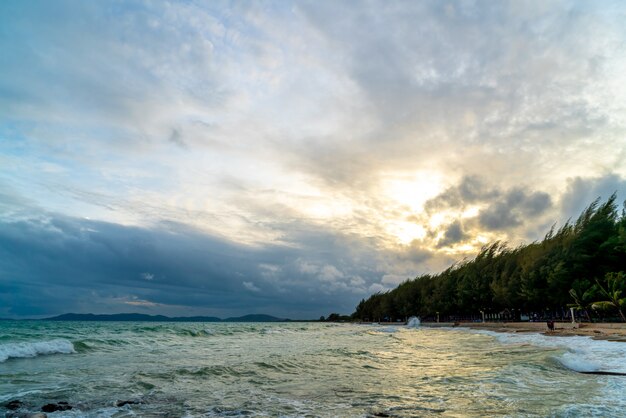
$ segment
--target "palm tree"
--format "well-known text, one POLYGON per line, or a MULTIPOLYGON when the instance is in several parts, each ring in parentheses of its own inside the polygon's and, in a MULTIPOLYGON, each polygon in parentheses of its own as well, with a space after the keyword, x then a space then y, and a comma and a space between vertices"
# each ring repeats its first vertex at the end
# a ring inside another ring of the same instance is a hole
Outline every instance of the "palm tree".
POLYGON ((595 302, 592 305, 593 308, 605 309, 616 308, 623 322, 626 322, 626 318, 622 310, 623 307, 626 307, 626 297, 622 297, 622 293, 626 279, 624 272, 617 273, 607 273, 605 277, 607 284, 606 288, 601 285, 599 281, 596 280, 598 291, 607 298, 607 300, 595 302))
POLYGON ((591 318, 588 309, 592 307, 593 303, 591 299, 594 293, 594 288, 590 288, 581 294, 574 289, 570 289, 569 293, 574 301, 574 303, 567 304, 568 307, 573 308, 577 311, 583 311, 588 321, 591 322, 591 318))

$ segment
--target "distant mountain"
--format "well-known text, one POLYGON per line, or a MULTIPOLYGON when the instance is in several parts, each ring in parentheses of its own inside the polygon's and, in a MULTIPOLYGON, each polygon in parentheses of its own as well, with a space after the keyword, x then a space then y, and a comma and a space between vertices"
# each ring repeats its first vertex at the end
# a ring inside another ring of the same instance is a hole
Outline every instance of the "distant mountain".
POLYGON ((58 321, 131 321, 154 322, 220 322, 222 319, 215 317, 204 317, 200 316, 188 317, 169 317, 161 315, 150 315, 134 313, 110 314, 111 315, 103 314, 98 315, 94 314, 81 314, 69 313, 45 319, 45 320, 58 321))
POLYGON ((202 316, 186 317, 169 317, 161 315, 152 315, 133 313, 111 314, 84 314, 69 313, 43 319, 45 320, 58 321, 126 321, 149 322, 280 322, 289 321, 286 319, 282 319, 268 315, 258 314, 247 315, 239 317, 233 317, 223 320, 216 317, 206 317, 202 316))
POLYGON ((288 319, 283 319, 268 315, 260 314, 250 314, 245 316, 237 317, 233 317, 225 319, 224 322, 284 322, 288 319))

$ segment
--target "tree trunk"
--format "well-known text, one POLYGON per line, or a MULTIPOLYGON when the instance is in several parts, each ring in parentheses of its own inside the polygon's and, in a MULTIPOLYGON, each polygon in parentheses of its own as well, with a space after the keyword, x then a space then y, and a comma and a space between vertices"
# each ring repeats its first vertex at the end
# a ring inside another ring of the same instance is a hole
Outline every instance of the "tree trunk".
POLYGON ((622 322, 626 322, 626 318, 621 308, 619 307, 618 306, 618 311, 621 318, 622 322))

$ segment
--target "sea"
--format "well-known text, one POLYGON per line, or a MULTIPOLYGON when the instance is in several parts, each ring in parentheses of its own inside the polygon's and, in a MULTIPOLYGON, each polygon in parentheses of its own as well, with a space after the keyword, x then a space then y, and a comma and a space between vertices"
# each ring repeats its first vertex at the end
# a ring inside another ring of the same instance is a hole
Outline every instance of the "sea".
POLYGON ((409 326, 314 323, 185 323, 0 321, 0 415, 23 417, 39 412, 44 405, 65 402, 73 409, 48 413, 52 417, 626 417, 626 377, 578 373, 582 371, 626 372, 626 344, 579 337, 551 337, 533 333, 513 334, 458 328, 426 328, 415 321, 409 326))

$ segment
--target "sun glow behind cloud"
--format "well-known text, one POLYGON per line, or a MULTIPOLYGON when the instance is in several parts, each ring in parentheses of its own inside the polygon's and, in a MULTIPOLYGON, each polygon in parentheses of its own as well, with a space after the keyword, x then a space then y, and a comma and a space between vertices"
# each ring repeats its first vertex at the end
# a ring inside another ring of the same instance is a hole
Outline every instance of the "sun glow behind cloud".
POLYGON ((382 223, 384 229, 392 238, 390 243, 393 247, 399 244, 407 245, 416 240, 423 240, 427 235, 427 229, 419 220, 424 210, 424 204, 442 191, 443 176, 435 171, 423 170, 412 172, 403 172, 399 171, 380 173, 380 195, 384 199, 381 204, 386 210, 379 219, 374 220, 382 223))
POLYGON ((386 173, 382 173, 381 190, 388 199, 395 203, 406 207, 412 212, 422 212, 424 203, 438 194, 443 190, 443 173, 439 173, 434 171, 426 171, 425 170, 409 173, 404 172, 386 173))

